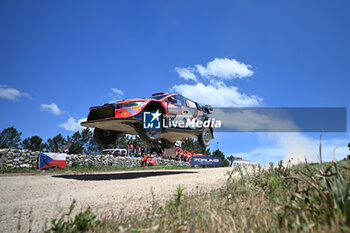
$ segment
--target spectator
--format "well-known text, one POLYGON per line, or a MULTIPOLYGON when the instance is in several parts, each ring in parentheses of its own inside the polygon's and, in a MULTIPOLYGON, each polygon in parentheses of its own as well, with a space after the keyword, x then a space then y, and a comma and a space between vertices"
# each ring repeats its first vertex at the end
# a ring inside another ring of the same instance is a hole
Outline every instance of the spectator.
POLYGON ((132 154, 133 150, 133 144, 131 142, 129 145, 129 149, 128 147, 129 151, 129 156, 131 152, 132 154))
POLYGON ((151 155, 152 159, 153 158, 157 157, 157 153, 154 151, 151 155))
POLYGON ((147 166, 147 159, 150 157, 146 154, 145 154, 142 159, 141 162, 141 166, 147 166))
POLYGON ((158 153, 158 152, 157 148, 153 147, 151 147, 149 154, 153 154, 154 152, 157 153, 158 153))
POLYGON ((158 156, 162 156, 163 154, 163 150, 161 145, 159 144, 158 143, 157 152, 158 156))

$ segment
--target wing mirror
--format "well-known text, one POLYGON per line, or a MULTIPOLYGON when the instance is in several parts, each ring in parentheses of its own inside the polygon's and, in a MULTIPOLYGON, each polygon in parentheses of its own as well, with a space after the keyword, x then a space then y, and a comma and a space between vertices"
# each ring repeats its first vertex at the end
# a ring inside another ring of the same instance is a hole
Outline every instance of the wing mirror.
POLYGON ((212 113, 213 112, 213 108, 209 105, 206 105, 203 107, 208 114, 212 113))

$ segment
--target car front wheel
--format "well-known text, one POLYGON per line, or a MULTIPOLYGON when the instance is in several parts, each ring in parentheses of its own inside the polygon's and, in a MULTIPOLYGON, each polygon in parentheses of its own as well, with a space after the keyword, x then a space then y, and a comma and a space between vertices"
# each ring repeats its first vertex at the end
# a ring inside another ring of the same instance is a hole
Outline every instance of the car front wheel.
POLYGON ((199 135, 198 136, 198 141, 201 146, 205 147, 209 146, 212 139, 212 133, 210 128, 204 128, 201 134, 199 135))
POLYGON ((161 134, 162 129, 144 129, 141 124, 138 130, 139 135, 141 139, 147 142, 151 142, 152 143, 157 142, 161 134))

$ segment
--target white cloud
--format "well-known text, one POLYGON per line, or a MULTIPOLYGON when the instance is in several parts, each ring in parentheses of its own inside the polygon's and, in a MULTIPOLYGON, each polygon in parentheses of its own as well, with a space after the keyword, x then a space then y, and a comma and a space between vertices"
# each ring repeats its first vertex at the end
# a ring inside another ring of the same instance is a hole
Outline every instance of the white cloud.
POLYGON ((271 112, 269 111, 258 111, 251 109, 237 109, 227 110, 216 108, 212 112, 212 117, 216 119, 220 119, 227 130, 231 129, 232 131, 247 132, 297 132, 301 130, 295 125, 293 121, 287 118, 283 114, 284 110, 271 112))
POLYGON ((52 104, 41 104, 41 109, 45 111, 47 111, 53 114, 54 115, 58 115, 56 116, 63 114, 63 111, 60 110, 58 106, 54 103, 50 103, 52 104))
POLYGON ((259 147, 253 150, 248 152, 236 153, 229 153, 229 155, 233 154, 232 155, 237 157, 241 155, 243 159, 252 161, 260 163, 262 165, 267 165, 271 162, 275 162, 279 161, 283 159, 283 155, 286 154, 286 150, 283 148, 277 146, 275 147, 259 147))
POLYGON ((176 67, 175 70, 179 75, 181 77, 185 79, 186 80, 192 80, 196 82, 197 82, 197 79, 191 68, 186 68, 176 67))
POLYGON ((111 88, 111 91, 119 97, 122 97, 124 95, 123 91, 117 88, 111 88))
MULTIPOLYGON (((265 141, 264 144, 269 144, 269 146, 261 146, 249 152, 237 153, 243 155, 243 158, 247 158, 253 160, 266 164, 271 161, 283 160, 283 164, 287 164, 289 160, 293 165, 301 162, 305 162, 305 158, 309 162, 319 162, 319 140, 312 138, 300 133, 259 133, 262 139, 267 139, 274 143, 272 144, 265 141)), ((347 140, 340 139, 322 140, 322 155, 323 161, 332 161, 334 148, 336 148, 336 152, 335 154, 336 160, 340 160, 347 156, 349 153, 347 146, 347 140)))
MULTIPOLYGON (((319 139, 314 139, 303 134, 299 133, 284 133, 272 136, 278 143, 283 149, 285 147, 286 153, 283 160, 286 164, 290 159, 292 163, 306 162, 305 161, 306 158, 308 162, 319 162, 319 139)), ((337 160, 343 159, 347 154, 347 144, 346 140, 334 139, 330 140, 322 140, 322 161, 332 161, 333 157, 333 148, 337 147, 335 156, 337 160)))
POLYGON ((0 88, 0 98, 3 98, 11 100, 16 100, 20 97, 30 97, 29 93, 21 92, 19 90, 12 88, 7 87, 7 85, 1 85, 0 88))
POLYGON ((252 67, 234 59, 222 58, 215 58, 214 60, 207 63, 206 67, 205 67, 201 65, 196 65, 197 70, 201 76, 206 77, 214 77, 222 79, 242 78, 251 76, 255 73, 250 69, 252 67))
POLYGON ((68 131, 73 131, 71 132, 79 131, 85 129, 79 124, 83 121, 86 121, 86 118, 81 119, 77 120, 76 121, 73 117, 69 117, 67 121, 66 122, 59 125, 61 127, 67 130, 68 131))
POLYGON ((171 89, 193 100, 202 104, 208 104, 214 107, 231 107, 254 106, 259 105, 262 100, 263 99, 254 95, 247 95, 239 91, 237 87, 233 86, 228 86, 221 82, 213 82, 207 85, 199 82, 193 85, 185 84, 176 85, 171 89))

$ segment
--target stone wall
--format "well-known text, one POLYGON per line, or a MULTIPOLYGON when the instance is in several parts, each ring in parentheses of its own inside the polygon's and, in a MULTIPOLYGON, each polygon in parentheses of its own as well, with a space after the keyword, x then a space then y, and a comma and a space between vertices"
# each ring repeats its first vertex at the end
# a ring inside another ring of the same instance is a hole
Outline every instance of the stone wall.
MULTIPOLYGON (((68 167, 75 166, 107 166, 130 167, 137 167, 141 165, 141 158, 121 157, 115 157, 107 155, 67 155, 66 161, 68 167)), ((38 159, 41 152, 34 152, 25 150, 15 149, 0 149, 0 169, 5 168, 9 169, 14 168, 38 168, 38 159)), ((191 165, 187 162, 179 161, 162 159, 158 158, 157 161, 157 165, 168 165, 187 166, 191 165)))
POLYGON ((34 152, 25 150, 15 149, 0 149, 0 168, 27 168, 38 167, 38 158, 40 154, 40 152, 34 152))
MULTIPOLYGON (((107 166, 130 167, 137 167, 141 165, 141 158, 121 157, 117 157, 106 155, 69 155, 67 158, 67 166, 107 166)), ((168 165, 187 166, 191 166, 188 162, 169 160, 157 158, 157 165, 168 165)))

